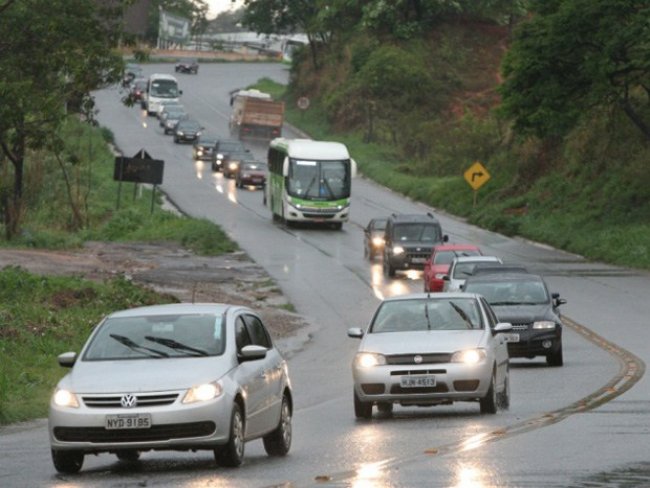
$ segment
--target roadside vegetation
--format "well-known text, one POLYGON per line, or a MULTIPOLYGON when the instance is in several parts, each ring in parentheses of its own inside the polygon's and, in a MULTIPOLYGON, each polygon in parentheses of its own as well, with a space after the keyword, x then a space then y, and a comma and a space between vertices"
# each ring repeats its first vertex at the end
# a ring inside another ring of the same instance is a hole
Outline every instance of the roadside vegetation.
POLYGON ((288 88, 263 79, 257 86, 287 101, 287 120, 315 138, 341 141, 347 145, 364 175, 414 199, 462 217, 472 223, 511 236, 523 236, 600 261, 639 268, 650 268, 650 89, 646 81, 650 72, 647 60, 650 50, 643 41, 650 33, 647 22, 650 7, 627 1, 615 7, 605 0, 471 2, 435 1, 342 3, 324 13, 316 7, 277 12, 269 2, 250 0, 243 22, 265 33, 293 27, 305 29, 311 42, 295 55, 288 88), (490 172, 491 179, 475 194, 462 175, 477 160, 490 172), (310 99, 310 107, 303 112, 296 108, 296 100, 304 95, 310 99))

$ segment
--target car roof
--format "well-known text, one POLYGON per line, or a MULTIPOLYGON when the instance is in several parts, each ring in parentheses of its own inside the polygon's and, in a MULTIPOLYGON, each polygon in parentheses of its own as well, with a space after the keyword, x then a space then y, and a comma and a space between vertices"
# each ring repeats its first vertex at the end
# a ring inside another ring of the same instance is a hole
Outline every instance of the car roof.
POLYGON ((434 245, 433 252, 448 251, 454 251, 473 250, 480 251, 479 246, 471 244, 455 244, 446 243, 442 244, 434 245))
POLYGON ((429 214, 393 214, 388 218, 396 224, 399 223, 438 223, 437 219, 432 214, 428 213, 429 214))
POLYGON ((385 298, 381 303, 387 302, 418 299, 419 300, 438 300, 461 299, 472 298, 476 299, 481 296, 478 294, 463 292, 438 292, 436 293, 414 293, 385 298))
POLYGON ((496 263, 484 263, 490 266, 483 265, 482 266, 480 262, 472 271, 472 276, 475 276, 479 274, 494 274, 498 273, 503 274, 517 273, 529 274, 529 271, 523 266, 507 265, 503 265, 496 263))
POLYGON ((473 263, 492 262, 499 263, 501 259, 495 256, 489 256, 481 255, 479 256, 460 256, 455 258, 454 261, 458 263, 473 263))
POLYGON ((118 318, 140 316, 171 315, 178 314, 204 314, 211 313, 217 315, 223 315, 232 305, 221 303, 176 303, 172 304, 168 304, 147 306, 118 311, 108 314, 112 318, 118 318))
POLYGON ((467 276, 466 287, 468 283, 496 283, 518 281, 538 281, 545 282, 541 275, 525 272, 510 272, 506 273, 489 273, 467 276))

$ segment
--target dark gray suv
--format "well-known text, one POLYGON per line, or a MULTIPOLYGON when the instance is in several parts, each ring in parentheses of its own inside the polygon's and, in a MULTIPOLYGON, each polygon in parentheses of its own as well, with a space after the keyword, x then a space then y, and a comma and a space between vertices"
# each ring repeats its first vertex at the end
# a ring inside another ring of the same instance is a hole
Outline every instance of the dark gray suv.
POLYGON ((385 241, 383 259, 383 265, 384 273, 390 277, 395 276, 397 270, 423 269, 426 259, 430 256, 435 245, 448 241, 448 235, 443 235, 440 223, 430 212, 426 214, 392 214, 387 221, 384 237, 385 241))

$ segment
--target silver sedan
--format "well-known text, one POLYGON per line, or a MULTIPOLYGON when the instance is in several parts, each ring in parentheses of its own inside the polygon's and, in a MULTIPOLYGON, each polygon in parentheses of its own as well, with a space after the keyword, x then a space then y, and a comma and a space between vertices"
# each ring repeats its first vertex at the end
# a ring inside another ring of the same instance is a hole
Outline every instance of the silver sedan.
POLYGON ((58 384, 50 402, 49 431, 53 462, 57 471, 65 473, 79 472, 86 454, 108 452, 127 462, 137 460, 143 450, 213 450, 217 462, 227 466, 239 466, 244 458, 244 442, 262 437, 266 452, 273 456, 285 456, 291 445, 292 394, 286 361, 275 347, 260 317, 248 308, 219 304, 172 304, 137 308, 111 314, 96 327, 79 354, 71 352, 58 356, 59 364, 72 369, 58 384))
POLYGON ((421 294, 406 295, 387 299, 381 303, 365 333, 361 328, 349 328, 348 336, 362 339, 352 366, 354 385, 354 410, 357 418, 371 418, 374 404, 382 413, 391 413, 395 402, 404 406, 429 406, 464 401, 479 402, 481 413, 496 413, 499 407, 507 408, 510 402, 509 365, 505 332, 513 330, 511 324, 498 322, 488 303, 479 295, 464 293, 436 293, 435 295, 421 294))

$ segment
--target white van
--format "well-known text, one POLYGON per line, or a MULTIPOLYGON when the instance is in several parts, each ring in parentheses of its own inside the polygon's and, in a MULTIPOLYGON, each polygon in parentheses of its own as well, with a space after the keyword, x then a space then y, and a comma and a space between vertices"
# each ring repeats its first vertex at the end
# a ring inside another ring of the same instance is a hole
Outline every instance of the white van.
POLYGON ((146 90, 142 102, 142 108, 146 110, 149 115, 155 115, 159 110, 162 101, 173 100, 178 101, 182 92, 178 87, 178 82, 174 76, 167 74, 156 73, 149 76, 146 90))

